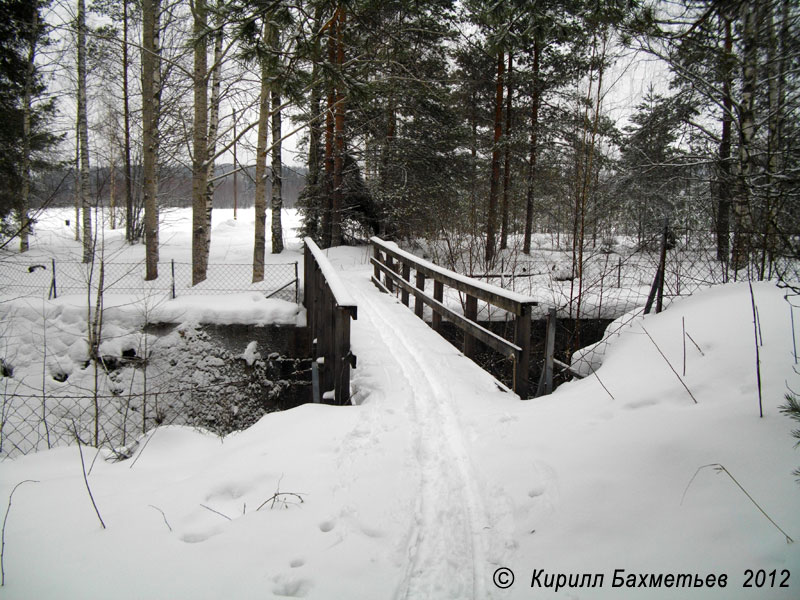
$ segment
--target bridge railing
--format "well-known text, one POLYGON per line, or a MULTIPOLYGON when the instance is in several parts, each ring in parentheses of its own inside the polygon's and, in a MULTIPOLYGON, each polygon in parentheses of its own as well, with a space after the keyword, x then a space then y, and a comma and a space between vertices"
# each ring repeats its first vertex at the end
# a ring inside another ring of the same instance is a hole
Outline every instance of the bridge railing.
POLYGON ((314 385, 315 391, 314 401, 338 404, 348 404, 350 396, 350 368, 356 367, 356 358, 350 347, 350 321, 357 318, 357 304, 345 287, 326 256, 311 238, 305 237, 304 242, 304 300, 314 360, 313 369, 316 373, 314 385))
POLYGON ((371 260, 374 270, 372 281, 379 289, 392 294, 396 286, 400 289, 402 302, 408 307, 411 294, 415 299, 414 312, 422 319, 424 304, 432 309, 432 329, 440 332, 442 316, 464 331, 464 354, 473 360, 477 355, 477 340, 514 361, 513 389, 523 399, 529 396, 529 370, 531 339, 531 310, 538 303, 531 298, 493 285, 478 281, 441 267, 402 250, 395 244, 373 236, 370 241, 374 252, 371 260), (514 340, 510 341, 482 326, 477 321, 479 300, 505 310, 514 315, 514 340), (443 304, 445 285, 465 294, 464 315, 455 312, 443 304), (433 279, 433 297, 424 291, 426 279, 433 279), (411 275, 413 269, 415 273, 413 285, 411 275))

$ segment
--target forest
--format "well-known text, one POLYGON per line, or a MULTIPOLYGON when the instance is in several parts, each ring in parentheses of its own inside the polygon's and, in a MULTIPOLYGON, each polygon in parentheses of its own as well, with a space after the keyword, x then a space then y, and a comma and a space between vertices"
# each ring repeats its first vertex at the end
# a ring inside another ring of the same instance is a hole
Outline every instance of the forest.
POLYGON ((581 279, 585 257, 627 235, 644 249, 668 230, 671 242, 706 249, 732 278, 786 278, 786 264, 798 257, 798 199, 800 8, 794 1, 598 0, 135 0, 2 0, 2 11, 0 209, 3 248, 26 251, 38 211, 60 199, 75 202, 75 237, 83 243, 83 260, 93 260, 98 218, 124 228, 128 242, 146 244, 147 279, 157 278, 159 209, 177 203, 191 204, 193 282, 206 279, 213 208, 241 194, 243 206, 254 206, 253 281, 263 278, 265 252, 281 253, 286 169, 306 179, 298 200, 304 231, 324 247, 362 242, 372 235, 440 248, 437 259, 472 272, 491 271, 504 252, 531 254, 534 234, 550 233, 556 246, 572 250, 571 278, 581 279))

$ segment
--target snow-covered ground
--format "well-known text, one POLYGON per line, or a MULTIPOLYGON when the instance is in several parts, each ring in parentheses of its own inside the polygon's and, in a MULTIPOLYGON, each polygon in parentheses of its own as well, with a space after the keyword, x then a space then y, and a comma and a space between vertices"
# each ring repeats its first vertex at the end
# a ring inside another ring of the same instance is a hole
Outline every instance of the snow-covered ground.
MULTIPOLYGON (((64 447, 0 462, 0 502, 16 488, 4 530, 4 598, 364 598, 644 598, 797 599, 800 594, 800 487, 791 472, 800 462, 791 434, 792 422, 777 410, 788 387, 800 388, 793 351, 790 307, 782 291, 767 283, 753 285, 760 321, 763 418, 759 418, 751 296, 747 284, 731 284, 674 301, 666 312, 635 321, 609 347, 596 376, 561 386, 552 396, 524 402, 509 393, 393 298, 378 293, 371 284, 367 249, 338 247, 328 254, 360 307, 351 342, 359 361, 352 382, 355 407, 309 405, 265 416, 250 429, 222 438, 178 426, 151 430, 128 461, 106 462, 107 453, 84 448, 89 484, 106 529, 101 527, 85 485, 78 447, 64 447), (673 574, 716 578, 714 587, 666 587, 673 574), (684 371, 683 327, 700 348, 687 340, 684 371), (790 544, 775 524, 798 542, 790 544), (733 478, 774 522, 769 521, 733 478)), ((231 227, 224 218, 212 233, 212 259, 246 262, 251 238, 245 215, 231 227)), ((79 252, 67 235, 49 234, 43 223, 32 252, 79 252)), ((164 256, 185 254, 186 230, 166 227, 164 256)), ((138 261, 142 248, 122 249, 138 261)))

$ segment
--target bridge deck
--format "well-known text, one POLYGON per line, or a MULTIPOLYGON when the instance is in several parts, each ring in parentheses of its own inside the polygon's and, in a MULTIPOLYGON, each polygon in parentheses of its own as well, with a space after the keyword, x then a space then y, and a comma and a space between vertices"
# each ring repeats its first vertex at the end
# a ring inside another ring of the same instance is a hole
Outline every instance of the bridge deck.
POLYGON ((405 573, 399 585, 397 598, 482 598, 486 596, 488 530, 490 522, 470 455, 469 442, 473 437, 472 421, 492 404, 495 411, 499 402, 519 402, 516 396, 502 390, 494 379, 445 340, 392 296, 381 293, 370 283, 371 266, 351 249, 336 249, 331 254, 332 262, 342 268, 339 273, 359 308, 359 319, 353 323, 351 344, 360 361, 352 379, 352 401, 363 405, 365 436, 385 437, 387 431, 402 431, 408 440, 408 454, 413 464, 405 466, 404 473, 414 473, 417 481, 409 481, 408 486, 417 486, 415 517, 409 528, 405 573))

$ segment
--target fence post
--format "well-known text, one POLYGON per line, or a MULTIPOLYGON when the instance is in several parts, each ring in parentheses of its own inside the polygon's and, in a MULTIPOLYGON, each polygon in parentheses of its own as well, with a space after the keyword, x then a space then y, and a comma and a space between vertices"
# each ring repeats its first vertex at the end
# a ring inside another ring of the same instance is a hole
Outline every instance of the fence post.
POLYGON ((53 298, 57 298, 56 272, 56 263, 54 258, 52 258, 52 268, 51 285, 50 292, 47 299, 53 298))
POLYGON ((171 259, 171 283, 172 299, 176 299, 175 284, 175 264, 174 259, 171 259))
POLYGON ((298 270, 299 268, 298 261, 294 261, 294 266, 295 280, 294 278, 295 286, 295 304, 299 304, 299 274, 298 270))
MULTIPOLYGON (((468 294, 466 296, 465 309, 464 313, 466 318, 474 322, 477 322, 477 298, 468 294)), ((464 342, 463 349, 465 356, 472 359, 476 356, 477 348, 476 339, 466 331, 464 333, 464 342)))
POLYGON ((527 398, 529 390, 529 385, 528 380, 529 372, 531 332, 531 304, 523 304, 521 308, 521 314, 516 316, 515 323, 515 344, 521 348, 521 352, 519 360, 516 366, 514 377, 514 390, 522 399, 527 398))

